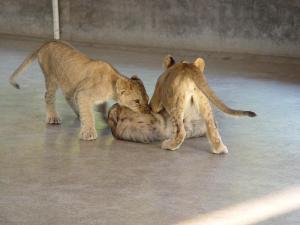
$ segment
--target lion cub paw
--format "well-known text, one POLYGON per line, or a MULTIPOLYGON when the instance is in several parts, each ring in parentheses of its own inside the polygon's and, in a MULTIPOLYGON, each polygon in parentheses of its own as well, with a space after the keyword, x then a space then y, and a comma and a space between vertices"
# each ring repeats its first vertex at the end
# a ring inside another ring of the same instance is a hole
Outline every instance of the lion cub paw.
POLYGON ((164 142, 163 140, 161 147, 163 149, 170 150, 174 151, 172 150, 177 150, 181 145, 180 143, 179 145, 172 140, 165 140, 164 142))
POLYGON ((212 149, 212 152, 215 154, 227 154, 228 152, 228 151, 227 147, 223 144, 222 144, 216 149, 212 149))
POLYGON ((56 125, 62 124, 61 123, 61 118, 60 120, 59 116, 47 116, 47 121, 46 119, 47 124, 56 125))
POLYGON ((97 133, 95 128, 87 128, 89 129, 84 129, 80 131, 80 139, 85 140, 93 140, 97 139, 97 133))

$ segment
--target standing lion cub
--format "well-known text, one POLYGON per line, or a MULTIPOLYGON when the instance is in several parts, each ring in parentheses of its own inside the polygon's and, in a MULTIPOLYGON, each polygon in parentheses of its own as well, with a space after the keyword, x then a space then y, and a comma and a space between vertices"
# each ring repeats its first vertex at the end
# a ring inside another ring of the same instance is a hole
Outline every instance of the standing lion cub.
POLYGON ((110 99, 114 99, 122 105, 126 106, 136 112, 140 112, 144 113, 148 111, 148 96, 141 80, 135 76, 130 79, 122 75, 108 63, 102 61, 91 59, 78 51, 69 44, 61 41, 51 41, 44 44, 28 56, 12 75, 9 82, 18 89, 21 87, 15 82, 16 77, 20 74, 37 58, 45 78, 46 88, 45 98, 47 113, 47 124, 60 124, 61 121, 55 108, 55 94, 59 85, 67 101, 75 113, 80 117, 81 125, 80 138, 84 140, 93 140, 97 138, 97 133, 94 124, 94 118, 93 109, 94 105, 103 103, 110 99))
POLYGON ((205 64, 203 58, 198 58, 192 63, 185 62, 175 63, 175 60, 169 55, 164 58, 164 64, 165 70, 158 80, 155 89, 154 93, 151 99, 150 104, 153 112, 157 113, 164 110, 168 113, 172 121, 172 136, 162 142, 162 149, 175 150, 179 148, 183 142, 186 136, 186 131, 184 125, 184 120, 189 113, 190 105, 194 105, 203 119, 206 126, 206 131, 213 153, 228 153, 227 147, 223 143, 215 123, 213 113, 209 101, 225 113, 236 116, 246 116, 253 117, 257 115, 254 112, 248 111, 235 110, 228 107, 219 99, 208 85, 204 73, 205 64))

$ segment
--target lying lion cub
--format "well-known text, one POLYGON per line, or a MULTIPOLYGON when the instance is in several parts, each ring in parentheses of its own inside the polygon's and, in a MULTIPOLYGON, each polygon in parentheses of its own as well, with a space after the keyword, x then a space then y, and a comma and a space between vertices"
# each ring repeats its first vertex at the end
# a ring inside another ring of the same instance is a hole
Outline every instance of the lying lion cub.
POLYGON ((253 117, 257 115, 254 112, 248 111, 235 110, 228 107, 217 97, 207 83, 204 74, 204 70, 205 64, 203 59, 201 58, 196 59, 194 63, 180 62, 182 63, 175 63, 175 60, 170 56, 166 56, 164 59, 164 64, 165 70, 159 78, 155 88, 155 91, 150 102, 150 104, 152 111, 157 113, 164 110, 168 113, 172 121, 172 137, 163 141, 162 146, 163 149, 174 150, 178 149, 183 142, 186 136, 186 132, 184 124, 184 120, 189 113, 190 105, 194 105, 205 122, 207 136, 211 145, 213 153, 228 153, 227 147, 223 143, 215 123, 212 110, 209 101, 225 113, 236 116, 246 116, 253 117))
POLYGON ((15 81, 16 77, 20 74, 37 58, 45 77, 46 87, 45 99, 47 111, 47 124, 60 124, 61 121, 55 108, 55 94, 59 85, 67 101, 75 113, 80 117, 81 125, 80 138, 84 140, 92 140, 97 138, 97 133, 94 124, 94 119, 93 108, 94 104, 98 104, 103 103, 110 99, 114 99, 122 105, 126 106, 137 112, 145 112, 149 111, 148 101, 148 97, 143 84, 141 80, 135 76, 130 79, 122 75, 108 63, 102 61, 91 59, 73 48, 70 44, 60 41, 51 41, 44 44, 27 57, 24 61, 10 77, 10 83, 18 89, 21 87, 15 81))
MULTIPOLYGON (((114 136, 119 139, 137 142, 147 143, 155 141, 159 141, 167 139, 172 136, 172 122, 170 117, 166 111, 162 110, 161 112, 157 113, 152 112, 147 114, 139 113, 133 111, 126 107, 118 105, 117 103, 109 109, 108 118, 108 123, 114 136)), ((186 138, 199 137, 205 135, 206 131, 205 123, 203 119, 198 112, 197 108, 190 104, 189 112, 186 116, 183 122, 186 133, 186 138)))

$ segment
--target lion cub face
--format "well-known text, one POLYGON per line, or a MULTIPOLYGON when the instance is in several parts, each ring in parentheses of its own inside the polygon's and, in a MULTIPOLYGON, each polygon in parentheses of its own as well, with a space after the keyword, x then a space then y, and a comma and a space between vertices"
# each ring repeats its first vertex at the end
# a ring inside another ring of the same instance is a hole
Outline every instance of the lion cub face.
POLYGON ((117 92, 117 97, 119 104, 125 106, 129 108, 135 112, 145 113, 149 113, 150 112, 150 108, 148 104, 149 98, 146 91, 142 81, 136 76, 133 76, 131 79, 127 80, 123 80, 119 79, 117 82, 116 86, 117 92))

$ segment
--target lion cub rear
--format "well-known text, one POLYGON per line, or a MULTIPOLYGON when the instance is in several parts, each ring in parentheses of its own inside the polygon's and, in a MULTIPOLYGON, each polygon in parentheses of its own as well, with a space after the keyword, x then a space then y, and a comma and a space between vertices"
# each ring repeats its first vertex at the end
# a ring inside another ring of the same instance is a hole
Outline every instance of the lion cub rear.
POLYGON ((98 60, 91 59, 78 51, 69 44, 61 41, 51 41, 44 44, 27 57, 24 61, 10 77, 10 83, 18 89, 21 87, 15 81, 16 77, 20 74, 31 64, 33 60, 37 58, 45 78, 46 88, 45 98, 47 113, 47 124, 60 124, 61 122, 55 107, 55 96, 57 88, 60 87, 68 103, 75 113, 80 117, 81 125, 80 138, 84 140, 93 140, 97 138, 97 133, 94 124, 94 119, 93 108, 94 104, 100 104, 112 99, 116 100, 120 104, 128 107, 134 111, 144 113, 149 111, 148 98, 145 88, 141 80, 135 76, 128 78, 122 75, 108 63, 98 60))
POLYGON ((210 103, 211 102, 222 111, 228 114, 236 116, 246 116, 253 117, 257 115, 253 112, 249 111, 235 110, 228 107, 219 99, 208 85, 204 73, 205 64, 203 58, 198 58, 192 63, 184 62, 176 63, 172 56, 165 56, 164 63, 165 70, 158 80, 155 89, 154 93, 151 99, 150 104, 153 112, 159 112, 162 110, 166 110, 172 121, 173 136, 162 142, 162 149, 175 150, 179 148, 183 142, 186 136, 186 131, 184 125, 184 120, 189 113, 189 106, 194 105, 205 122, 206 128, 206 133, 212 148, 212 152, 217 154, 228 152, 227 148, 223 143, 217 128, 216 125, 210 103))

